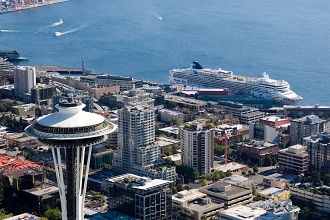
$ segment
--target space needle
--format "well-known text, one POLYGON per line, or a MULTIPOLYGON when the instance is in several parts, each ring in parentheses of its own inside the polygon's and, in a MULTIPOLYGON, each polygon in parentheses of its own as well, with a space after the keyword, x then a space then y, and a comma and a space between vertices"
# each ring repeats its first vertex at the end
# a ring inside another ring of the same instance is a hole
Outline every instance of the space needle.
POLYGON ((59 111, 54 113, 41 117, 24 130, 29 135, 36 137, 39 142, 50 147, 52 151, 53 158, 56 174, 61 204, 62 220, 80 220, 84 219, 84 203, 86 192, 88 175, 92 148, 92 145, 105 141, 108 135, 116 130, 116 125, 109 122, 102 116, 94 113, 86 112, 82 110, 85 106, 79 100, 75 100, 71 94, 68 98, 61 101, 56 107, 59 111), (60 152, 61 147, 65 152, 66 176, 62 164, 62 160, 60 152), (87 161, 84 159, 87 152, 87 161), (84 169, 85 161, 87 167, 84 169))

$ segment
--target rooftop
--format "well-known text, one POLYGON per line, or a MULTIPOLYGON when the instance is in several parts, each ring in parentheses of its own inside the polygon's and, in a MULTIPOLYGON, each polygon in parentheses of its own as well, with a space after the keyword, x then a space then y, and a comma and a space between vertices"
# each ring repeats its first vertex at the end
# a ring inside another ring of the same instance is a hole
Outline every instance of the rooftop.
POLYGON ((236 163, 237 162, 232 162, 225 164, 217 164, 218 161, 215 161, 214 168, 216 170, 222 171, 225 172, 228 170, 233 171, 242 169, 246 167, 248 167, 244 164, 236 163))
POLYGON ((126 186, 130 185, 131 189, 132 188, 143 190, 147 190, 152 188, 161 186, 168 185, 172 182, 170 181, 159 179, 152 179, 145 177, 143 177, 133 174, 128 173, 130 174, 125 174, 108 179, 109 182, 111 183, 115 183, 126 186))
POLYGON ((11 217, 4 219, 5 220, 40 220, 41 218, 37 216, 33 215, 29 213, 25 213, 21 214, 11 217))
POLYGON ((304 156, 308 155, 307 150, 307 146, 305 146, 297 144, 298 145, 294 145, 284 149, 279 150, 279 152, 285 153, 289 153, 297 155, 304 156))
POLYGON ((251 195, 251 191, 250 189, 235 185, 233 185, 229 183, 221 181, 219 181, 215 183, 201 188, 200 187, 199 191, 205 193, 209 195, 212 195, 216 197, 218 196, 223 197, 228 197, 236 195, 236 194, 239 195, 242 193, 250 193, 251 195))
POLYGON ((0 155, 0 169, 4 169, 7 174, 9 174, 12 172, 14 172, 23 169, 39 169, 40 167, 39 165, 33 162, 26 160, 22 157, 12 157, 7 155, 1 154, 0 155))
POLYGON ((59 188, 48 184, 44 184, 44 185, 29 189, 25 190, 24 191, 34 195, 37 196, 49 195, 50 194, 57 193, 59 189, 57 189, 59 188))
POLYGON ((285 215, 285 216, 289 213, 295 212, 296 213, 300 211, 300 208, 296 206, 293 206, 291 200, 287 200, 282 202, 277 202, 270 200, 254 202, 248 205, 243 206, 243 205, 233 207, 223 211, 220 214, 220 219, 226 218, 226 216, 234 217, 235 219, 250 220, 258 219, 259 220, 274 220, 283 219, 282 216, 285 215))
POLYGON ((278 196, 285 191, 286 191, 286 190, 274 187, 270 187, 270 188, 265 189, 261 191, 259 191, 260 194, 267 195, 271 195, 278 196))
POLYGON ((199 198, 202 198, 207 196, 207 194, 203 193, 198 191, 198 189, 189 189, 191 190, 187 190, 181 191, 176 194, 172 195, 172 200, 181 201, 179 202, 191 201, 195 200, 199 198))

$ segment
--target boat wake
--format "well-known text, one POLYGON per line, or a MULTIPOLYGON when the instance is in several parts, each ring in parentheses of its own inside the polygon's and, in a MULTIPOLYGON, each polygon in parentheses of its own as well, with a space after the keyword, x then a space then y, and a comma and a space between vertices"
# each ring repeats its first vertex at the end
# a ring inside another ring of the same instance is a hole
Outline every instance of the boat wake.
POLYGON ((54 36, 59 37, 57 36, 62 36, 63 35, 72 33, 77 31, 85 27, 86 26, 84 26, 77 28, 73 29, 63 32, 54 32, 54 36))
POLYGON ((22 31, 16 30, 12 30, 0 29, 0 32, 4 32, 11 33, 21 32, 22 31))

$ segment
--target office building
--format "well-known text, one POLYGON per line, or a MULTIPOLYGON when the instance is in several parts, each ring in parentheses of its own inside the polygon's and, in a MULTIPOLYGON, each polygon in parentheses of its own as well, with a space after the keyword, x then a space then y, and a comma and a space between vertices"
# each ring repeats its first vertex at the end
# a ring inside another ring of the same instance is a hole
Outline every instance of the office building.
POLYGON ((192 122, 187 123, 183 126, 180 127, 181 151, 182 151, 182 161, 183 165, 188 166, 192 168, 196 168, 199 173, 203 174, 210 173, 213 167, 214 155, 214 129, 206 129, 206 121, 198 121, 192 122))
POLYGON ((210 185, 200 188, 199 191, 208 195, 214 203, 224 203, 224 208, 227 209, 236 206, 250 203, 252 200, 252 190, 238 185, 234 185, 226 182, 219 181, 210 185))
POLYGON ((152 179, 132 174, 126 174, 118 176, 109 179, 108 188, 109 186, 109 201, 108 208, 137 218, 143 220, 164 220, 171 219, 172 195, 170 185, 171 181, 159 179, 152 179))
POLYGON ((326 133, 324 132, 316 135, 313 135, 304 139, 305 144, 307 145, 307 149, 309 158, 309 169, 310 173, 315 170, 320 172, 324 174, 330 173, 330 133, 326 133))
POLYGON ((291 121, 290 130, 291 145, 299 144, 303 144, 303 139, 306 137, 325 131, 325 129, 326 121, 319 118, 318 116, 314 115, 310 115, 298 119, 294 119, 291 121))
POLYGON ((288 118, 281 116, 268 116, 263 118, 259 119, 259 123, 255 124, 250 124, 250 138, 252 139, 263 140, 269 142, 279 143, 280 141, 280 131, 287 130, 290 125, 290 121, 288 118))
POLYGON ((213 217, 216 218, 219 211, 224 209, 224 203, 213 203, 209 197, 204 193, 198 191, 198 189, 192 189, 188 190, 181 191, 176 194, 172 196, 172 213, 173 219, 182 220, 197 220, 202 219, 202 216, 209 218, 213 217))
POLYGON ((19 66, 14 68, 14 89, 15 87, 14 93, 16 97, 22 98, 25 93, 31 93, 31 89, 36 85, 36 71, 34 67, 30 66, 19 66))
POLYGON ((304 174, 308 169, 308 156, 307 147, 302 145, 293 145, 295 146, 291 146, 288 148, 282 149, 278 151, 278 163, 280 168, 285 171, 300 175, 304 174))
POLYGON ((148 97, 131 96, 125 98, 125 105, 122 109, 118 110, 118 152, 114 158, 113 165, 114 169, 123 172, 127 172, 152 178, 171 180, 175 180, 177 176, 175 168, 164 164, 164 163, 160 156, 161 154, 161 147, 155 140, 155 115, 153 102, 154 100, 148 97))

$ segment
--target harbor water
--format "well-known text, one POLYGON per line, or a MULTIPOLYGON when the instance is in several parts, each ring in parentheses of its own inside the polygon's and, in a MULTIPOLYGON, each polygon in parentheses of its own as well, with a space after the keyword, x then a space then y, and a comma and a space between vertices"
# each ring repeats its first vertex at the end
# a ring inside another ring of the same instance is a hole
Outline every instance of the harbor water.
POLYGON ((164 83, 168 82, 168 73, 170 69, 190 66, 193 60, 198 60, 204 67, 219 68, 232 71, 236 74, 253 77, 262 77, 262 72, 267 72, 271 78, 288 81, 293 91, 304 98, 301 105, 330 105, 330 9, 330 0, 299 0, 287 1, 255 0, 245 1, 207 0, 203 1, 193 0, 169 0, 165 1, 157 0, 123 1, 103 0, 72 0, 68 2, 0 15, 0 49, 14 49, 20 52, 21 56, 28 57, 29 61, 21 62, 21 65, 56 65, 68 67, 81 67, 82 58, 85 58, 86 68, 95 73, 109 73, 134 77, 164 83), (56 31, 58 36, 54 36, 56 31))

